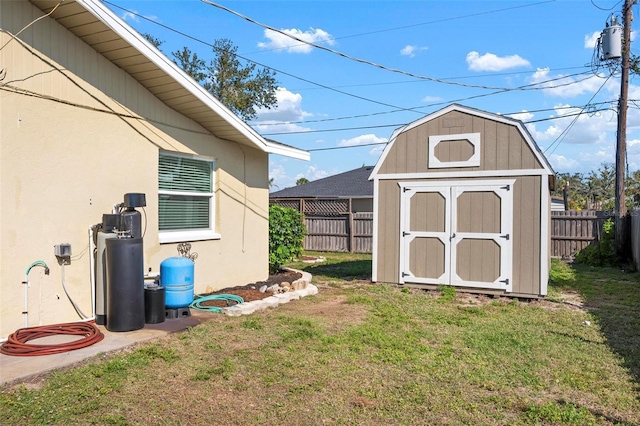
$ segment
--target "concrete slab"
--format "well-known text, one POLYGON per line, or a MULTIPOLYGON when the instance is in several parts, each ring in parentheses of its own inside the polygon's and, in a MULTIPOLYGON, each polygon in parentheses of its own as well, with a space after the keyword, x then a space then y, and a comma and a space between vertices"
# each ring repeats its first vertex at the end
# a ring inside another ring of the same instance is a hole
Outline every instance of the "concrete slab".
MULTIPOLYGON (((0 385, 20 381, 26 381, 36 376, 58 369, 71 366, 102 353, 112 352, 138 343, 148 341, 168 334, 172 332, 180 331, 199 324, 209 316, 214 314, 192 310, 191 316, 167 320, 162 323, 154 324, 146 324, 144 328, 138 330, 125 332, 111 332, 101 325, 97 326, 104 335, 103 340, 91 346, 58 354, 35 356, 12 356, 0 354, 0 385)), ((75 340, 72 336, 62 335, 48 337, 30 341, 31 344, 41 344, 62 343, 75 340)))
MULTIPOLYGON (((143 329, 126 332, 110 332, 103 326, 97 326, 104 335, 103 340, 91 346, 63 353, 38 356, 12 356, 0 354, 0 385, 24 382, 54 370, 74 365, 100 354, 116 351, 132 345, 162 337, 170 333, 180 331, 199 324, 212 316, 221 314, 191 309, 191 315, 187 317, 179 317, 166 320, 158 324, 146 324, 143 329)), ((310 282, 312 278, 309 273, 299 270, 304 275, 296 284, 304 288, 291 292, 273 296, 256 302, 248 302, 223 309, 224 314, 231 316, 247 315, 259 310, 276 307, 280 304, 318 293, 318 288, 310 282)), ((44 339, 32 340, 30 344, 61 343, 73 340, 74 336, 62 335, 48 337, 44 339)))

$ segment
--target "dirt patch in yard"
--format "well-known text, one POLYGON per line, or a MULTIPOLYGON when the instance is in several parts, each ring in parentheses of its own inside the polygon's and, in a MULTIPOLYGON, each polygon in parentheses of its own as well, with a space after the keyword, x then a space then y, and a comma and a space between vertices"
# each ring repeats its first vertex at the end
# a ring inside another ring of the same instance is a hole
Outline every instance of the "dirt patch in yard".
MULTIPOLYGON (((275 285, 280 285, 286 282, 290 284, 302 277, 302 273, 288 270, 281 270, 276 274, 270 275, 267 280, 247 284, 243 286, 238 286, 226 288, 213 292, 199 295, 202 296, 229 294, 239 296, 246 302, 257 301, 274 295, 269 292, 261 292, 260 289, 265 286, 268 287, 275 285)), ((222 307, 233 306, 237 302, 222 300, 209 300, 201 303, 201 306, 212 307, 222 307)))

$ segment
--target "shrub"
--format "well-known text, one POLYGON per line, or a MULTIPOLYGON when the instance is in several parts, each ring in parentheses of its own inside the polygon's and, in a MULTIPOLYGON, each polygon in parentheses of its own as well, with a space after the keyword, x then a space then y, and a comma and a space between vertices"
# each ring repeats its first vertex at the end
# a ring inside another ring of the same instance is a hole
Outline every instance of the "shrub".
POLYGON ((276 273, 282 265, 302 254, 303 242, 306 231, 302 214, 296 210, 273 204, 269 206, 269 267, 270 273, 276 273))
POLYGON ((616 266, 617 262, 615 247, 615 226, 612 219, 608 219, 603 225, 603 235, 599 243, 593 244, 578 252, 575 257, 576 262, 592 266, 616 266))

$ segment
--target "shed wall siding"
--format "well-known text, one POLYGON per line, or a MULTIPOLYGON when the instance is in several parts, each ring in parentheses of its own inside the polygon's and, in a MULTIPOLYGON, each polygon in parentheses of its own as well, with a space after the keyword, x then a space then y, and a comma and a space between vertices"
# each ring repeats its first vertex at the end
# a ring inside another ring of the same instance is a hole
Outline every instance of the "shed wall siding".
MULTIPOLYGON (((541 183, 543 178, 539 176, 517 177, 514 185, 513 258, 513 293, 517 293, 538 295, 540 291, 540 257, 541 183)), ((378 206, 379 212, 377 249, 378 253, 377 279, 381 282, 399 283, 399 259, 400 195, 399 180, 380 180, 378 206)), ((496 274, 496 265, 483 265, 481 261, 477 262, 470 263, 474 271, 465 271, 470 276, 477 273, 484 277, 496 274)), ((490 229, 495 228, 495 217, 488 215, 485 223, 469 221, 463 221, 461 225, 476 229, 481 226, 490 229)), ((489 203, 486 207, 489 211, 496 206, 489 203)), ((474 250, 478 247, 462 247, 462 249, 474 250)), ((410 259, 415 265, 420 259, 410 259)), ((433 260, 437 263, 441 261, 439 257, 433 260)), ((463 208, 467 201, 462 199, 463 208)), ((487 256, 488 260, 496 257, 487 256)), ((430 180, 436 182, 442 179, 430 180)))
POLYGON ((397 283, 399 274, 399 233, 400 223, 399 221, 400 201, 398 181, 379 181, 378 226, 378 241, 377 245, 378 253, 378 273, 377 278, 379 282, 397 283))
POLYGON ((440 172, 501 170, 534 169, 542 168, 531 149, 515 126, 476 116, 457 111, 452 111, 398 135, 379 170, 379 174, 440 172), (465 133, 481 133, 481 141, 480 166, 459 168, 444 168, 432 169, 428 168, 428 137, 435 135, 462 134, 465 133))

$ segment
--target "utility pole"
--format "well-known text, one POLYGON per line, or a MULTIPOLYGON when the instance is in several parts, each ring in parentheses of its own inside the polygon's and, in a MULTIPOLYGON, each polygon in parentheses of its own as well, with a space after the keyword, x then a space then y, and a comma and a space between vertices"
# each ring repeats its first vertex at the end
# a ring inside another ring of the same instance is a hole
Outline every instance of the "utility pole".
POLYGON ((627 214, 625 193, 626 147, 627 111, 630 57, 632 6, 636 0, 625 0, 623 8, 623 31, 622 54, 622 69, 620 94, 618 108, 618 119, 617 132, 616 155, 615 198, 615 241, 616 251, 619 258, 624 258, 628 256, 624 253, 626 230, 626 218, 627 214))

